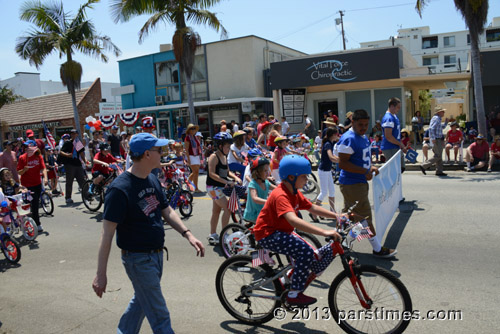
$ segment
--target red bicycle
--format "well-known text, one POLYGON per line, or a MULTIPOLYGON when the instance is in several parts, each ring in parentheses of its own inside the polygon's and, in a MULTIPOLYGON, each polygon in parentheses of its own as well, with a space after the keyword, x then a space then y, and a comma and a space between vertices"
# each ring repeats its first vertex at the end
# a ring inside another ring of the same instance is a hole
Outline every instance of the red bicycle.
MULTIPOLYGON (((377 266, 359 264, 357 259, 350 256, 353 238, 348 233, 354 228, 360 226, 345 219, 340 221, 338 230, 342 237, 342 242, 328 241, 335 255, 339 257, 344 269, 333 280, 330 286, 328 296, 329 313, 340 327, 348 333, 402 333, 410 323, 412 309, 412 303, 410 295, 403 283, 390 272, 377 266), (376 311, 387 310, 398 316, 374 320, 376 311)), ((216 277, 216 288, 219 300, 228 313, 240 321, 253 325, 265 323, 279 313, 281 307, 293 311, 285 298, 290 288, 290 279, 294 264, 282 261, 279 254, 261 249, 259 254, 233 256, 225 261, 218 270, 216 277), (264 263, 253 267, 251 261, 257 257, 264 263)))

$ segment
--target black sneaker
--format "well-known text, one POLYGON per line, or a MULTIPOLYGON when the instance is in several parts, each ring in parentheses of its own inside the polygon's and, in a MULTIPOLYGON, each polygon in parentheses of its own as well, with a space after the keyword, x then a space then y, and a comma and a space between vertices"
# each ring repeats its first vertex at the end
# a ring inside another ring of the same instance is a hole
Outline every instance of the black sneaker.
POLYGON ((394 256, 396 253, 397 255, 397 250, 395 249, 390 249, 386 247, 382 247, 380 251, 378 252, 373 251, 373 255, 378 257, 387 258, 394 256))
POLYGON ((440 172, 435 174, 437 176, 443 176, 443 177, 447 176, 447 174, 443 172, 440 172))
POLYGON ((420 165, 419 167, 420 167, 421 172, 425 175, 426 175, 426 171, 423 166, 420 165))

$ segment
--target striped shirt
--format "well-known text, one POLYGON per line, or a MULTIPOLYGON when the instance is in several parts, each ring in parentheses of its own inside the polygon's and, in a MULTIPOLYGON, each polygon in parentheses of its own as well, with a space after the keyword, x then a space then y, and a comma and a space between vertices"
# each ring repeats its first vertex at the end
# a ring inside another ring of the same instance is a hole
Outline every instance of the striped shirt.
POLYGON ((428 128, 431 142, 436 139, 443 139, 443 124, 441 123, 441 119, 438 115, 434 115, 436 116, 433 116, 430 122, 429 129, 428 128))

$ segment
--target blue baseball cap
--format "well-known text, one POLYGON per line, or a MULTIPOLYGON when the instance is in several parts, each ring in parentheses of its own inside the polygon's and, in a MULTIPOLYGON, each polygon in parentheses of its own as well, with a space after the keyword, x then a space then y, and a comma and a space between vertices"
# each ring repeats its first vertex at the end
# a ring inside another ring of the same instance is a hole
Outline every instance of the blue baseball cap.
POLYGON ((129 142, 130 152, 131 155, 136 157, 142 155, 145 151, 150 149, 153 147, 160 147, 168 145, 168 139, 159 139, 151 134, 147 133, 138 133, 140 134, 135 134, 129 142))
POLYGON ((34 140, 29 140, 24 143, 24 144, 28 146, 37 146, 36 141, 34 140))

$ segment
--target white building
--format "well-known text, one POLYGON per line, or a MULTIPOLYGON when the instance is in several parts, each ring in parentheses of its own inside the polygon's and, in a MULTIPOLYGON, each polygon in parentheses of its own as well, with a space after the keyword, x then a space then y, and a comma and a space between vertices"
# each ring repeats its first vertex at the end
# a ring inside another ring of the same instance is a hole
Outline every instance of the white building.
MULTIPOLYGON (((49 80, 50 81, 44 81, 40 80, 40 73, 26 72, 16 72, 15 76, 4 80, 0 80, 0 85, 2 86, 7 85, 15 94, 23 96, 25 98, 29 98, 55 94, 59 93, 66 92, 67 88, 61 82, 49 80)), ((111 93, 111 88, 119 87, 119 83, 101 82, 101 91, 102 99, 106 99, 107 102, 114 102, 114 98, 111 93)), ((94 82, 82 82, 81 85, 82 89, 90 87, 94 82)), ((121 97, 117 95, 116 102, 121 102, 121 97)))
MULTIPOLYGON (((429 26, 408 28, 398 30, 398 35, 387 40, 373 41, 360 43, 361 48, 374 48, 392 46, 404 46, 416 60, 419 66, 427 66, 430 73, 459 72, 469 69, 470 36, 468 30, 450 32, 435 34, 431 34, 429 26)), ((495 17, 480 37, 480 49, 483 51, 490 48, 500 47, 500 17, 495 17)))

